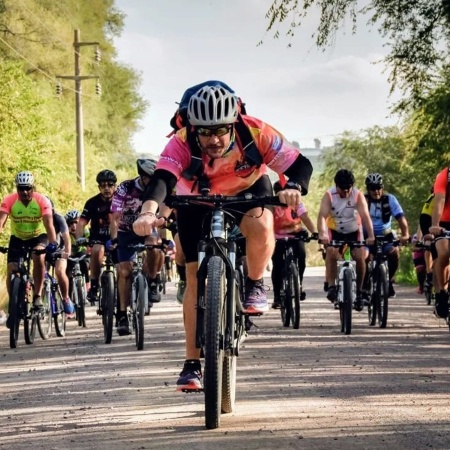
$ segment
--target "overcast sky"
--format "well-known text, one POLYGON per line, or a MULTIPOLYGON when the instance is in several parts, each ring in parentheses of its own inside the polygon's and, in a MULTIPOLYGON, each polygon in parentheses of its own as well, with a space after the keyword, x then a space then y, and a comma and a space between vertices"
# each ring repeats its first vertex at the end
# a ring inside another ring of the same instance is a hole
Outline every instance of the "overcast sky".
POLYGON ((304 28, 298 29, 289 49, 288 39, 283 36, 274 40, 271 33, 264 32, 267 25, 265 14, 273 0, 116 0, 116 7, 126 14, 125 27, 121 37, 116 40, 118 59, 140 72, 142 77, 141 95, 151 104, 139 131, 134 138, 134 147, 137 152, 160 154, 167 141, 166 136, 170 130, 169 122, 185 89, 208 79, 219 79, 229 84, 246 103, 248 113, 265 121, 279 130, 290 140, 298 141, 301 147, 314 147, 314 138, 320 139, 323 145, 329 145, 345 130, 356 131, 376 125, 386 126, 397 123, 396 118, 389 115, 389 107, 393 100, 388 98, 389 86, 383 64, 375 64, 388 52, 376 30, 367 28, 363 18, 356 35, 340 32, 332 48, 321 51, 316 49, 311 35, 317 24, 317 17, 309 19, 304 28), (256 45, 262 39, 264 44, 256 45))

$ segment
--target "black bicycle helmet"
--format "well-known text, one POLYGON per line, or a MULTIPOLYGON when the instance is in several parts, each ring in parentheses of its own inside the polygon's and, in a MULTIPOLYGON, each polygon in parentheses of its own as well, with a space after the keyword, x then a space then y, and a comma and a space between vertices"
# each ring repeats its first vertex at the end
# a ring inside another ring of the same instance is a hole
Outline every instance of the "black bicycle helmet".
POLYGON ((365 180, 365 183, 367 187, 372 186, 376 186, 382 188, 383 186, 383 179, 381 174, 377 173, 372 173, 368 174, 365 180))
POLYGON ((341 169, 336 172, 334 179, 335 184, 340 188, 346 189, 352 187, 355 181, 355 180, 354 176, 352 172, 346 169, 341 169))
POLYGON ((142 176, 146 176, 150 177, 153 176, 156 166, 157 162, 155 160, 151 159, 138 159, 137 162, 137 170, 139 175, 142 176))
POLYGON ((117 178, 114 172, 110 170, 106 169, 101 171, 97 174, 97 175, 96 179, 97 183, 106 182, 111 182, 115 183, 117 182, 117 178))

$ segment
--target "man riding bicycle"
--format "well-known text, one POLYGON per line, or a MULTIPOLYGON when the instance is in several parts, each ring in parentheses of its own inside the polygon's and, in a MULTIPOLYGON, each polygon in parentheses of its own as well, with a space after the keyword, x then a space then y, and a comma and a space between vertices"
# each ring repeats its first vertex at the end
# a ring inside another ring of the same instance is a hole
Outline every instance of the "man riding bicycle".
MULTIPOLYGON (((119 335, 129 334, 129 327, 127 313, 127 308, 131 294, 131 278, 133 262, 136 258, 136 250, 126 248, 126 245, 142 243, 154 245, 160 244, 161 240, 155 228, 144 238, 135 234, 132 227, 133 223, 137 218, 141 211, 143 193, 153 176, 156 165, 156 161, 149 159, 137 159, 137 167, 138 177, 122 182, 118 187, 113 197, 111 208, 112 217, 110 227, 111 240, 107 242, 107 249, 113 249, 118 242, 117 254, 119 266, 118 271, 118 284, 119 306, 117 314, 117 331, 119 335)), ((147 276, 149 289, 149 302, 152 303, 161 301, 159 273, 164 262, 164 253, 159 249, 147 249, 144 270, 147 276)))
MULTIPOLYGON (((331 240, 344 241, 350 242, 363 240, 362 224, 367 231, 367 237, 366 241, 368 245, 373 245, 375 240, 373 228, 366 200, 362 192, 354 187, 355 178, 351 170, 341 169, 336 172, 334 179, 335 186, 326 191, 321 201, 317 226, 321 243, 326 247, 326 281, 328 286, 327 299, 334 303, 337 298, 336 280, 337 276, 337 262, 339 254, 339 249, 328 245, 331 240)), ((352 248, 352 256, 356 263, 357 283, 357 293, 354 308, 358 311, 363 310, 362 287, 366 269, 366 259, 369 255, 366 247, 352 248)))
MULTIPOLYGON (((281 201, 294 208, 298 207, 302 195, 307 193, 312 167, 310 161, 306 158, 276 130, 260 120, 241 113, 238 97, 226 84, 215 81, 209 81, 191 88, 192 94, 184 111, 187 122, 171 139, 165 148, 158 162, 153 179, 145 192, 142 213, 134 224, 135 233, 148 236, 155 224, 159 225, 161 220, 156 217, 158 207, 176 186, 177 194, 195 194, 206 187, 211 194, 233 195, 250 192, 256 196, 272 194, 272 186, 267 173, 267 167, 280 174, 286 174, 289 179, 287 186, 278 194, 281 201), (242 142, 243 132, 237 132, 238 127, 250 135, 262 164, 253 163, 247 158, 242 142), (200 170, 190 177, 189 171, 192 162, 197 162, 200 170)), ((209 208, 186 207, 177 209, 177 219, 180 242, 186 259, 186 275, 187 283, 183 303, 184 321, 186 337, 186 361, 177 383, 177 389, 186 391, 202 389, 200 353, 195 341, 196 327, 197 277, 198 259, 197 244, 202 238, 202 223, 209 208)), ((245 204, 234 208, 242 214, 239 225, 247 245, 248 276, 245 287, 246 295, 243 306, 248 313, 262 313, 268 310, 267 300, 263 279, 264 272, 274 250, 273 215, 269 208, 250 208, 245 204)))
POLYGON ((84 236, 86 226, 90 223, 90 240, 101 242, 102 244, 95 243, 91 249, 90 264, 90 290, 88 295, 91 302, 98 301, 99 283, 99 279, 101 268, 105 254, 104 244, 110 239, 110 210, 112 201, 112 197, 116 188, 117 177, 113 171, 106 169, 98 173, 96 179, 100 193, 85 202, 84 208, 78 221, 76 231, 77 245, 86 245, 86 240, 84 236))
MULTIPOLYGON (((46 248, 48 253, 54 253, 58 246, 53 220, 51 203, 47 197, 35 191, 33 174, 28 171, 22 171, 15 176, 16 192, 6 196, 1 202, 0 211, 0 234, 3 230, 8 216, 11 222, 11 235, 8 247, 6 286, 8 294, 10 296, 10 282, 12 274, 17 269, 19 260, 24 248, 39 250, 46 248)), ((36 308, 43 308, 41 297, 43 283, 45 275, 45 254, 32 254, 34 287, 35 291, 33 303, 36 308)))

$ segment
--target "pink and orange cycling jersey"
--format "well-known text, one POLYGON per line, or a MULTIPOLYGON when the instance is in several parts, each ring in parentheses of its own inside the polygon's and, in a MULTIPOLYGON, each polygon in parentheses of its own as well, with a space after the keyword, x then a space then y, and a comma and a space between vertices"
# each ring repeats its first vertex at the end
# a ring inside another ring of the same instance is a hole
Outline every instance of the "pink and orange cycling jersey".
POLYGON ((436 178, 434 185, 434 194, 443 194, 445 197, 446 195, 444 207, 440 220, 442 222, 450 222, 450 197, 447 193, 448 185, 448 167, 440 171, 436 178))
POLYGON ((7 195, 3 200, 0 207, 0 211, 8 214, 11 221, 11 235, 23 240, 31 239, 46 233, 42 219, 43 215, 52 215, 52 207, 47 197, 41 194, 34 192, 33 197, 27 206, 21 202, 17 193, 7 195))
MULTIPOLYGON (((210 182, 211 194, 233 195, 250 187, 263 175, 267 172, 267 167, 278 173, 282 173, 292 165, 299 155, 299 150, 287 141, 283 135, 267 124, 253 117, 243 116, 243 120, 248 127, 258 149, 262 156, 263 164, 258 168, 249 166, 245 159, 240 143, 237 141, 233 148, 220 158, 212 160, 203 152, 202 156, 204 172, 210 182)), ((191 152, 187 140, 186 128, 182 128, 176 134, 166 146, 157 164, 157 169, 164 169, 176 176, 178 181, 176 189, 177 194, 185 195, 198 193, 194 180, 190 181, 182 177, 182 172, 190 166, 191 158, 191 152)))
POLYGON ((288 207, 284 207, 278 206, 274 208, 274 230, 276 238, 280 238, 293 235, 303 229, 302 224, 301 216, 307 212, 307 211, 303 203, 300 203, 295 214, 292 208, 288 207))

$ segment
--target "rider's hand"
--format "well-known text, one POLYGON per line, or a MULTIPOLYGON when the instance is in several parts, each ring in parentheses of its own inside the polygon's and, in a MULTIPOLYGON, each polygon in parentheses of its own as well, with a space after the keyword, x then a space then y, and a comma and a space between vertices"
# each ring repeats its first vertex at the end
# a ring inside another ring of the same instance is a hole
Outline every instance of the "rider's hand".
POLYGON ((445 229, 439 226, 431 226, 429 229, 429 231, 432 235, 437 236, 441 235, 443 232, 444 230, 445 229))
POLYGON ((117 244, 117 238, 113 239, 111 239, 106 242, 105 245, 106 249, 109 251, 113 251, 115 248, 117 244))
POLYGON ((47 253, 51 254, 55 253, 58 247, 58 243, 56 242, 52 242, 48 244, 45 249, 47 253))
POLYGON ((319 238, 319 234, 317 232, 313 232, 310 237, 311 240, 318 240, 319 238))
POLYGON ((159 222, 164 221, 164 219, 157 219, 155 213, 149 211, 147 212, 142 212, 133 224, 133 230, 137 235, 142 236, 147 236, 151 235, 154 227, 159 225, 159 222))
POLYGON ((366 241, 366 245, 370 246, 375 245, 375 238, 373 237, 369 237, 371 238, 367 238, 366 241))
POLYGON ((278 195, 280 202, 284 203, 295 211, 296 211, 301 202, 302 197, 300 191, 295 189, 286 189, 279 192, 278 195))
POLYGON ((407 245, 410 241, 410 237, 408 236, 401 236, 399 239, 402 246, 407 245))

